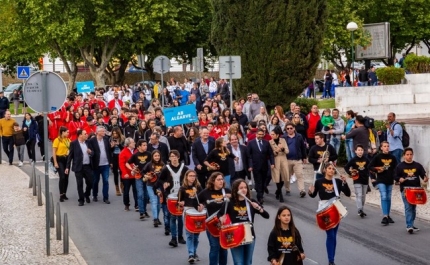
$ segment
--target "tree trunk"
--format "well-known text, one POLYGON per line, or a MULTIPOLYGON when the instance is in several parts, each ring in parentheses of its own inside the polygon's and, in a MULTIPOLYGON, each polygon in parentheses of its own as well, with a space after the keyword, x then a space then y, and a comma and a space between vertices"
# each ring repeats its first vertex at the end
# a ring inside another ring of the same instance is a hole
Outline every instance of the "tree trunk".
POLYGON ((90 67, 89 66, 90 72, 94 79, 95 83, 95 87, 100 88, 104 88, 106 84, 106 80, 105 73, 104 69, 102 69, 95 67, 90 67))
POLYGON ((128 65, 128 60, 126 59, 121 59, 120 67, 119 67, 115 82, 117 84, 123 85, 125 80, 125 71, 128 65))
POLYGON ((73 90, 75 87, 76 79, 78 71, 78 69, 76 63, 75 64, 73 67, 73 70, 69 73, 68 74, 69 78, 67 91, 69 95, 73 90))

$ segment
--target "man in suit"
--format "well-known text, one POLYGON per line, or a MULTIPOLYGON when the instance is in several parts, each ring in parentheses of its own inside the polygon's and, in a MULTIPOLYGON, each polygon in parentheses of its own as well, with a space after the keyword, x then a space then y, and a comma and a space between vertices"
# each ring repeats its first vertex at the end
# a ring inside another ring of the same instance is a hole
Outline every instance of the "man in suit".
MULTIPOLYGON (((103 195, 103 200, 106 204, 110 204, 108 190, 109 192, 109 180, 108 182, 109 174, 109 170, 112 165, 111 156, 111 145, 106 137, 105 138, 106 131, 104 127, 97 127, 96 133, 96 137, 91 138, 88 142, 88 145, 92 152, 92 166, 94 174, 93 183, 93 201, 98 201, 98 186, 100 179, 100 173, 102 176, 103 187, 102 191, 103 195)), ((114 143, 112 141, 112 148, 114 143)))
POLYGON ((151 153, 155 150, 159 150, 161 154, 161 158, 164 163, 167 164, 169 151, 168 146, 164 143, 160 142, 160 134, 157 132, 152 132, 152 133, 149 138, 149 141, 147 150, 151 153))
POLYGON ((78 138, 71 142, 65 172, 67 174, 69 174, 70 166, 73 159, 72 170, 75 174, 77 185, 79 206, 84 206, 84 198, 87 203, 90 203, 90 197, 92 186, 92 178, 93 172, 91 168, 91 149, 87 145, 86 141, 88 137, 87 132, 84 130, 79 129, 77 132, 78 138), (83 183, 84 179, 86 185, 85 194, 83 191, 83 183))
POLYGON ((247 147, 239 144, 238 136, 235 133, 229 136, 229 143, 227 147, 232 154, 239 158, 237 161, 233 161, 229 164, 231 175, 231 184, 235 180, 240 178, 245 180, 246 178, 250 179, 250 173, 248 170, 252 162, 248 155, 247 151, 247 147))
POLYGON ((206 182, 208 175, 207 167, 203 164, 208 154, 213 150, 215 146, 215 142, 213 138, 209 136, 209 130, 205 127, 203 127, 200 132, 200 137, 193 142, 192 147, 192 157, 195 167, 199 182, 204 188, 206 186, 206 182))
POLYGON ((270 164, 272 170, 274 167, 274 158, 272 150, 268 141, 263 139, 266 132, 259 128, 256 134, 256 139, 249 141, 247 148, 248 155, 251 160, 250 167, 247 171, 252 171, 254 175, 255 187, 257 194, 257 199, 261 205, 264 203, 263 196, 264 189, 266 188, 266 181, 268 169, 268 165, 267 160, 269 159, 270 164))

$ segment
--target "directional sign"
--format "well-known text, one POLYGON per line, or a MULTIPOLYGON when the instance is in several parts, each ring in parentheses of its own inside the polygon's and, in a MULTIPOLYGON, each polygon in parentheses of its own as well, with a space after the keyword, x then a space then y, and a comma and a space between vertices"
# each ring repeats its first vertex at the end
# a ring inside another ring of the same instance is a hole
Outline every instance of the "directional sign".
POLYGON ((220 56, 219 59, 219 72, 220 78, 225 79, 240 79, 241 77, 241 57, 239 56, 220 56))
POLYGON ((66 98, 67 90, 66 86, 63 80, 60 76, 53 72, 41 71, 42 72, 37 72, 31 75, 26 81, 23 89, 26 103, 28 104, 30 108, 37 112, 52 112, 56 111, 60 109, 64 103, 66 98), (45 99, 47 103, 45 107, 45 99))
POLYGON ((28 79, 30 76, 30 67, 28 66, 18 66, 17 69, 18 79, 28 79))
POLYGON ((167 56, 161 55, 162 56, 158 56, 154 59, 153 66, 154 72, 161 74, 162 74, 166 73, 170 71, 170 60, 167 56))
POLYGON ((94 82, 92 81, 86 81, 82 82, 76 82, 77 92, 80 93, 88 93, 94 91, 94 82))

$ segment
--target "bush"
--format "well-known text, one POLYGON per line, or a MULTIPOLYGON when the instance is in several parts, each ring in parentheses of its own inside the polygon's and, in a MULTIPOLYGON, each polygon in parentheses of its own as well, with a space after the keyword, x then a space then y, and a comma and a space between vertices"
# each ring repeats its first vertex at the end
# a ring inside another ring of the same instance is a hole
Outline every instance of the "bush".
POLYGON ((405 77, 405 72, 403 68, 387 67, 383 67, 385 68, 380 68, 376 70, 376 74, 378 78, 378 80, 382 82, 385 85, 390 85, 401 84, 401 80, 405 77))
MULTIPOLYGON (((309 113, 313 105, 318 105, 318 100, 314 99, 302 98, 298 98, 294 100, 295 103, 301 107, 301 112, 305 113, 309 113)), ((289 110, 289 104, 287 107, 287 110, 289 110)), ((284 109, 285 111, 285 108, 284 109)))
POLYGON ((404 62, 406 70, 410 72, 411 73, 429 73, 430 71, 430 57, 422 56, 418 56, 414 54, 410 54, 405 58, 404 62))

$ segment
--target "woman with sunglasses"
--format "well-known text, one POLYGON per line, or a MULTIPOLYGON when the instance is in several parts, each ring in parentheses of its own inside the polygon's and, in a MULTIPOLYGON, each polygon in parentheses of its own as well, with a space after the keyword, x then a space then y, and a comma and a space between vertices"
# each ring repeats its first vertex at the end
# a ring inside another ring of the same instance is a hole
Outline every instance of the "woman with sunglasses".
MULTIPOLYGON (((318 195, 320 199, 320 205, 336 196, 339 197, 339 195, 342 191, 347 197, 350 197, 351 192, 344 176, 340 176, 340 179, 335 179, 334 177, 336 170, 334 165, 330 163, 326 163, 323 168, 323 171, 326 177, 319 179, 317 179, 313 185, 309 187, 308 195, 313 198, 318 195)), ((333 228, 326 230, 326 248, 329 264, 330 265, 335 265, 334 261, 336 248, 336 240, 339 224, 333 228)))

